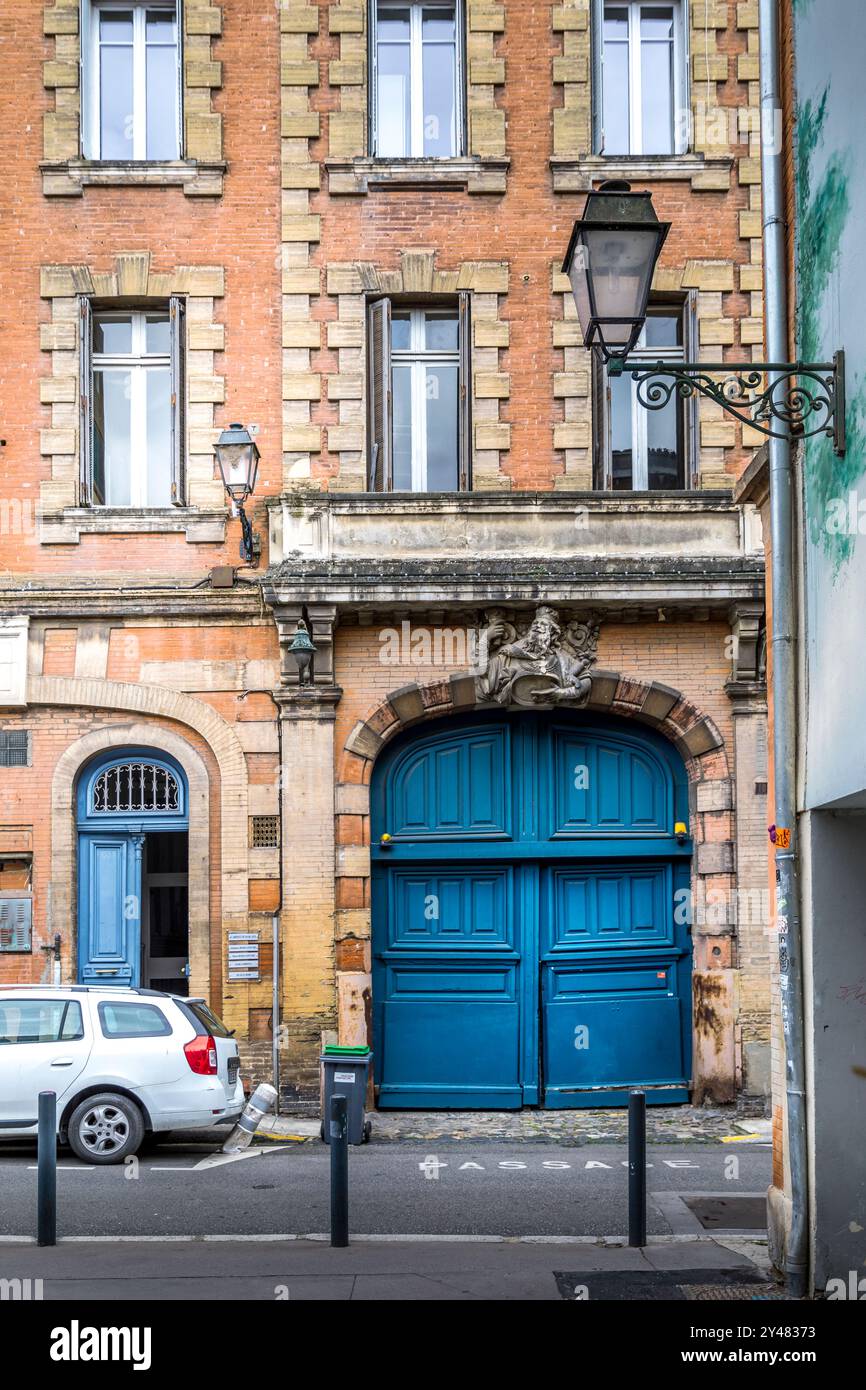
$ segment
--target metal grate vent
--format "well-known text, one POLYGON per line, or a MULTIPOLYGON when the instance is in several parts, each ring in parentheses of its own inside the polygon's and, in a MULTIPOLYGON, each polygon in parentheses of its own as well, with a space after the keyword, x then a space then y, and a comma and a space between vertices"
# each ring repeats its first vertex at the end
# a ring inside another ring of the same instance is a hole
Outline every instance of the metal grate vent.
POLYGON ((27 730, 0 730, 0 766, 6 767, 23 766, 29 766, 29 734, 27 730))
POLYGON ((251 848, 277 848, 279 844, 279 817, 275 815, 254 815, 249 818, 249 843, 251 848))
POLYGON ((0 898, 0 951, 17 952, 31 951, 32 923, 32 897, 0 898))

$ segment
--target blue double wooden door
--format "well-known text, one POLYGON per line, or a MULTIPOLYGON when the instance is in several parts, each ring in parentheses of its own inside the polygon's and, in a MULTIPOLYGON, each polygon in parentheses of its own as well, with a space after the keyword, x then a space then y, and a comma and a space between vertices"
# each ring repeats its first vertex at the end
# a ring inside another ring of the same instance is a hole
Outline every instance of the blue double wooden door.
POLYGON ((647 1086, 650 1104, 686 1101, 690 1070, 691 968, 687 921, 690 845, 674 835, 675 822, 688 820, 684 767, 669 744, 649 730, 635 731, 617 721, 532 713, 453 722, 403 740, 379 760, 373 786, 374 1051, 380 1107, 449 1108, 584 1107, 625 1104, 629 1086, 647 1086))

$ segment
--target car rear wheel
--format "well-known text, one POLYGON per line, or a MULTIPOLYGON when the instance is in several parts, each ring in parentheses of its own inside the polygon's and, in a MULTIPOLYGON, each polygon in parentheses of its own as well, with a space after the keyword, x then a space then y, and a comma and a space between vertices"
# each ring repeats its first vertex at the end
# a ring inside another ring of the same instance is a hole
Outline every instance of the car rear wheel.
POLYGON ((138 1151, 144 1136, 144 1119, 137 1105, 126 1097, 115 1093, 101 1093, 85 1099, 73 1112, 68 1123, 68 1135, 69 1143, 77 1157, 86 1162, 103 1165, 117 1163, 138 1151))

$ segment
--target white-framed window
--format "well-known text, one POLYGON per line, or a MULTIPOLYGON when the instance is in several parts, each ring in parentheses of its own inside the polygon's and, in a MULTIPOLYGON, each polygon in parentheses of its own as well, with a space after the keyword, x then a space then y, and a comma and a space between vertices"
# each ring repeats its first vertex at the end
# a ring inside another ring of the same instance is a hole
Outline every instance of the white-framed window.
POLYGON ((464 294, 455 303, 409 306, 383 299, 372 303, 369 312, 369 353, 370 489, 376 491, 449 492, 467 488, 469 466, 468 297, 464 294))
POLYGON ((105 161, 172 161, 181 157, 181 51, 178 3, 155 0, 139 4, 136 0, 84 0, 82 8, 83 99, 83 141, 85 157, 105 161))
POLYGON ((371 26, 371 153, 380 158, 450 158, 463 152, 462 4, 460 0, 371 0, 371 26))
POLYGON ((184 304, 178 297, 164 305, 134 309, 94 308, 88 298, 81 299, 81 503, 112 508, 163 508, 183 503, 185 402, 184 397, 184 304))
MULTIPOLYGON (((689 463, 693 425, 688 406, 674 390, 662 409, 649 409, 637 400, 637 385, 629 372, 612 377, 601 367, 597 384, 601 418, 597 420, 597 453, 596 484, 603 489, 621 491, 682 490, 693 483, 692 470, 689 463)), ((687 333, 687 307, 680 304, 655 304, 650 307, 644 327, 634 349, 629 354, 629 363, 685 360, 685 340, 687 333)))
POLYGON ((685 113, 687 82, 683 6, 684 0, 672 0, 661 4, 635 0, 611 3, 607 0, 598 0, 594 16, 602 32, 593 40, 602 47, 596 69, 602 85, 600 109, 596 95, 596 119, 600 126, 597 136, 599 152, 607 156, 634 155, 668 155, 685 152, 688 124, 685 113))

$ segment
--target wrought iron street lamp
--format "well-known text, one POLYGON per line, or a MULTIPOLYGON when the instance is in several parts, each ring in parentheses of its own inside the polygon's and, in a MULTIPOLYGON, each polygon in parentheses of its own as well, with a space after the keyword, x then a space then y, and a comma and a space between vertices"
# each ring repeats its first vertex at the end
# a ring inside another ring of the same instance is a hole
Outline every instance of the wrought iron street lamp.
POLYGON ((575 223, 563 268, 569 276, 586 347, 595 347, 607 362, 623 360, 635 344, 645 321, 653 271, 671 224, 658 222, 649 192, 633 192, 625 181, 609 181, 587 195, 583 218, 575 223))
POLYGON ((585 346, 600 355, 612 376, 628 373, 635 380, 637 402, 647 410, 663 410, 674 394, 683 400, 700 393, 736 418, 766 436, 792 440, 820 434, 831 435, 837 455, 845 454, 844 354, 840 349, 829 363, 703 362, 697 363, 641 360, 631 365, 627 359, 645 322, 653 272, 670 224, 658 222, 649 192, 634 192, 624 181, 609 181, 588 193, 582 219, 576 221, 562 269, 569 276, 585 346))
POLYGON ((241 423, 234 423, 222 431, 214 448, 224 488, 237 510, 241 522, 242 536, 240 551, 243 558, 255 568, 261 551, 261 539, 253 532, 251 523, 245 513, 243 504, 254 491, 260 454, 257 446, 246 428, 241 423))

